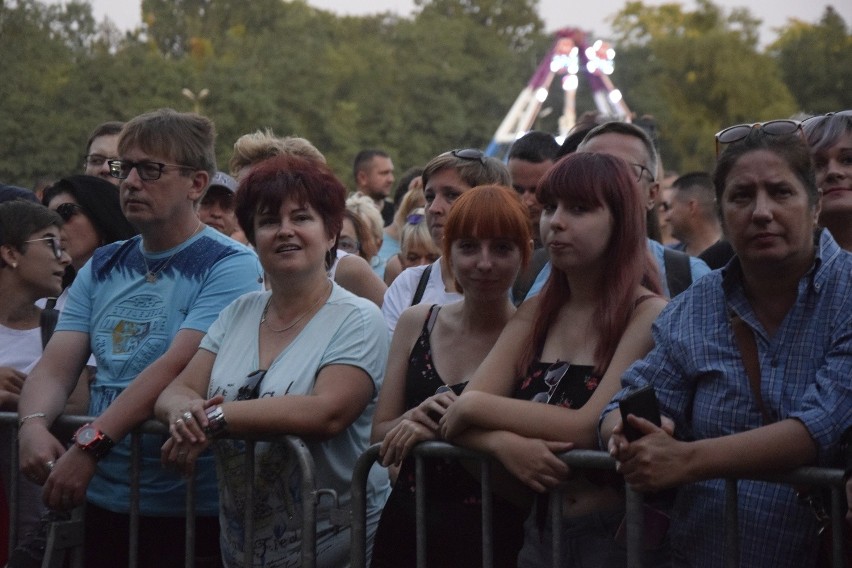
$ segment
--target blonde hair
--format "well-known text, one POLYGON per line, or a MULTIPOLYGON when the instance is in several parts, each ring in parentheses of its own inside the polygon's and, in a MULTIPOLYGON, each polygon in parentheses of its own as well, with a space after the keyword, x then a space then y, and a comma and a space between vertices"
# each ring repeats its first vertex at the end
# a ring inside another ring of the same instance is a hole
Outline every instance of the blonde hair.
POLYGON ((407 218, 415 209, 425 207, 425 198, 422 181, 421 177, 420 182, 413 185, 404 195, 401 199, 397 212, 395 213, 393 223, 402 229, 406 223, 407 218))
POLYGON ((298 156, 325 164, 326 160, 324 156, 311 142, 304 138, 291 136, 283 137, 276 136, 269 128, 240 136, 235 143, 232 155, 228 165, 232 175, 236 176, 241 169, 248 167, 273 156, 284 155, 298 156))
POLYGON ((410 223, 406 222, 401 232, 400 239, 400 250, 401 258, 404 259, 410 250, 415 247, 420 247, 433 252, 436 256, 440 256, 441 252, 434 242, 425 221, 425 209, 422 207, 411 210, 410 215, 420 215, 421 219, 416 223, 410 223))
POLYGON ((353 212, 361 218, 373 239, 377 243, 383 239, 383 221, 381 213, 375 205, 372 199, 363 195, 351 195, 346 202, 346 208, 353 212))

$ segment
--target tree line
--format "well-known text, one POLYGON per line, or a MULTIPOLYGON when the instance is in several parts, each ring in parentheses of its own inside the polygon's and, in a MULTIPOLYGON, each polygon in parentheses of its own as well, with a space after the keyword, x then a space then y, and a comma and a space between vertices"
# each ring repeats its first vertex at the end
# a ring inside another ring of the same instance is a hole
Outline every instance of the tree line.
MULTIPOLYGON (((0 1, 0 182, 32 187, 41 178, 51 179, 80 171, 86 138, 94 125, 107 120, 124 120, 157 107, 196 110, 214 119, 218 129, 217 156, 223 170, 237 136, 262 128, 310 139, 325 155, 342 180, 352 185, 351 160, 359 149, 375 146, 389 151, 398 169, 423 164, 437 153, 455 147, 484 147, 553 41, 537 12, 538 0, 416 0, 414 15, 341 16, 311 7, 303 0, 142 0, 142 26, 123 33, 108 22, 96 22, 88 1, 49 4, 36 0, 0 1)), ((829 6, 815 24, 791 20, 769 47, 758 45, 759 22, 746 8, 727 11, 706 0, 700 0, 691 12, 678 4, 651 6, 631 1, 611 17, 617 54, 613 79, 636 115, 653 115, 667 170, 711 169, 714 158, 713 133, 726 125, 837 110, 847 107, 852 77, 852 36, 843 19, 829 6)), ((535 128, 556 132, 558 111, 539 119, 535 128)), ((589 93, 580 87, 578 113, 595 108, 589 93)), ((545 105, 561 109, 560 93, 554 93, 545 105)))

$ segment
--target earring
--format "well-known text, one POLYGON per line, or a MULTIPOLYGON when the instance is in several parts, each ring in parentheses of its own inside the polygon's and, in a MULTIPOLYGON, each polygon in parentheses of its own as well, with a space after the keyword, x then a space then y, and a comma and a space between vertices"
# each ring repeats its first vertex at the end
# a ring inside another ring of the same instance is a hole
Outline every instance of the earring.
POLYGON ((12 263, 11 264, 12 268, 15 269, 17 268, 17 264, 18 263, 14 262, 12 263))

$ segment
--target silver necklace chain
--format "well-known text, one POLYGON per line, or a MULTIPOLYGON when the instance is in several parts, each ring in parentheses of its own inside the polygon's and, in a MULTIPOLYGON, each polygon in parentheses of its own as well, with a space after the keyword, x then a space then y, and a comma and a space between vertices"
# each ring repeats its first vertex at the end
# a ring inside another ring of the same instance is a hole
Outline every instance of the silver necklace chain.
POLYGON ((303 313, 294 321, 290 324, 280 329, 273 328, 267 320, 268 311, 271 303, 272 298, 271 294, 263 310, 260 323, 265 326, 271 331, 275 333, 283 333, 293 328, 318 306, 323 299, 329 297, 333 285, 330 283, 328 294, 322 294, 312 306, 308 310, 303 313))
MULTIPOLYGON (((148 264, 147 259, 144 252, 140 251, 146 271, 145 278, 146 282, 153 284, 157 282, 159 276, 177 254, 183 250, 182 248, 166 259, 158 269, 152 271, 148 264)), ((200 219, 198 224, 191 234, 182 242, 185 242, 197 234, 203 225, 200 219)))

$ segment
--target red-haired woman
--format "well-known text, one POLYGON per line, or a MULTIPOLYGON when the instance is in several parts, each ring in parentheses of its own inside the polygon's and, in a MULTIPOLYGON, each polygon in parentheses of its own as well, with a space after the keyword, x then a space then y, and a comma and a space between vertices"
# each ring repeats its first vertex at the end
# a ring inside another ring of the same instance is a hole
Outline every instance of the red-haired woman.
MULTIPOLYGON (((404 459, 417 442, 438 438, 438 421, 494 344, 515 309, 509 298, 509 289, 532 251, 526 209, 515 192, 507 187, 488 185, 466 190, 452 206, 443 228, 443 256, 452 270, 458 290, 464 290, 463 300, 441 306, 428 302, 403 311, 394 333, 388 370, 374 418, 372 441, 382 441, 381 456, 383 465, 403 465, 381 518, 373 555, 373 568, 416 565, 414 459, 404 459)), ((427 566, 459 567, 482 566, 480 486, 457 462, 440 459, 427 460, 426 489, 429 501, 426 514, 427 566)), ((523 510, 500 499, 495 502, 494 566, 514 566, 522 541, 523 510)))
MULTIPOLYGON (((349 293, 329 279, 327 270, 336 257, 335 246, 345 207, 346 189, 324 163, 283 155, 261 162, 242 180, 236 199, 236 214, 245 235, 256 250, 267 277, 270 291, 246 294, 228 306, 210 328, 188 366, 160 396, 154 409, 158 418, 170 426, 171 437, 163 448, 163 461, 190 472, 195 458, 217 434, 227 431, 236 436, 291 434, 304 438, 314 460, 317 487, 335 489, 339 508, 349 505, 352 468, 367 446, 373 410, 384 375, 389 340, 379 310, 373 303, 349 293)), ((257 443, 254 478, 246 478, 244 441, 224 438, 213 444, 219 477, 221 544, 224 566, 295 566, 299 562, 301 531, 288 520, 301 518, 300 476, 294 457, 282 443, 257 443), (246 543, 243 535, 248 484, 254 486, 254 541, 246 543)), ((349 561, 349 532, 330 521, 331 500, 322 499, 317 510, 317 567, 345 566, 349 561)), ((378 469, 367 484, 368 531, 374 531, 387 491, 387 481, 378 469)))
MULTIPOLYGON (((442 418, 442 432, 448 440, 493 454, 513 475, 540 493, 563 483, 564 499, 563 547, 566 566, 604 566, 625 565, 624 551, 616 545, 613 536, 624 511, 623 498, 605 476, 593 472, 569 474, 567 466, 554 455, 569 443, 578 448, 597 448, 596 426, 601 411, 620 386, 620 373, 652 348, 651 325, 664 306, 656 270, 645 243, 645 214, 631 169, 625 161, 607 154, 572 154, 556 164, 541 181, 536 195, 544 208, 539 226, 554 269, 541 294, 522 304, 465 390, 442 418)), ((519 557, 519 566, 552 566, 550 529, 539 506, 526 521, 524 545, 519 557)))

